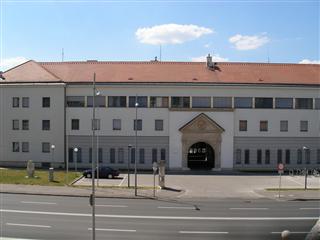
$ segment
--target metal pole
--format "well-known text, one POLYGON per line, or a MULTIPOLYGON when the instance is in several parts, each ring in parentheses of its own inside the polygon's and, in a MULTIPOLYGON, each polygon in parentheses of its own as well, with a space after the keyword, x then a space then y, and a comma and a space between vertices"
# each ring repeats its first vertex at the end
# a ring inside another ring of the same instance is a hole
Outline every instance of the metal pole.
POLYGON ((69 155, 68 140, 68 136, 66 132, 66 147, 67 151, 66 156, 67 160, 66 158, 66 184, 69 185, 68 177, 69 171, 69 155))
MULTIPOLYGON (((97 140, 97 147, 96 151, 98 152, 96 152, 97 158, 97 186, 99 186, 99 137, 97 132, 97 138, 96 136, 97 140)), ((96 124, 96 121, 93 122, 96 124)))
POLYGON ((75 164, 75 172, 77 172, 77 161, 78 159, 77 158, 78 156, 76 151, 74 155, 75 157, 74 156, 75 164))
POLYGON ((307 168, 305 168, 305 190, 307 190, 307 182, 308 172, 307 168))
POLYGON ((282 175, 280 171, 279 185, 279 192, 278 197, 280 198, 281 182, 281 175, 282 175))
POLYGON ((128 147, 128 161, 127 165, 128 171, 128 177, 127 175, 128 181, 128 188, 130 188, 130 161, 131 157, 130 159, 131 154, 131 150, 132 146, 130 144, 128 147))
POLYGON ((135 161, 134 165, 135 164, 134 168, 135 180, 135 196, 137 196, 137 155, 138 157, 137 153, 138 149, 137 148, 137 130, 138 126, 137 117, 137 110, 138 104, 137 100, 137 96, 136 94, 135 103, 136 116, 135 120, 136 118, 135 125, 135 161))
POLYGON ((156 188, 155 185, 155 181, 156 171, 153 171, 154 175, 153 173, 153 196, 155 199, 155 192, 156 188))
MULTIPOLYGON (((95 160, 94 156, 95 154, 94 147, 95 131, 95 127, 93 122, 93 124, 92 129, 92 192, 91 196, 90 201, 92 208, 92 240, 95 240, 95 160)), ((94 123, 95 120, 95 96, 96 92, 95 81, 96 75, 94 72, 93 79, 93 109, 92 113, 93 121, 94 123)))

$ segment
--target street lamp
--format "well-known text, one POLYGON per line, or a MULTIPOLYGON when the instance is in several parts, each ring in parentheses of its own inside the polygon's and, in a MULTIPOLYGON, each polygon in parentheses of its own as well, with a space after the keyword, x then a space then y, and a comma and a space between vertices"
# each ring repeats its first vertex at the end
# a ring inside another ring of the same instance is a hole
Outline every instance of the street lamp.
POLYGON ((130 159, 132 146, 130 143, 128 146, 128 159, 127 163, 128 175, 128 188, 130 188, 130 159))
POLYGON ((74 154, 75 168, 76 173, 77 171, 77 159, 78 155, 77 154, 79 149, 78 148, 74 148, 73 152, 74 150, 74 154))
POLYGON ((54 154, 55 146, 53 143, 51 146, 52 152, 52 156, 51 163, 50 166, 51 164, 51 168, 54 160, 54 154))
MULTIPOLYGON (((97 147, 96 151, 97 161, 97 186, 99 186, 99 137, 98 132, 96 136, 97 142, 97 147)), ((93 127, 97 129, 94 130, 99 130, 98 127, 98 123, 96 119, 94 119, 93 122, 94 122, 93 127)), ((95 95, 95 96, 99 96, 100 95, 100 91, 99 91, 95 89, 94 91, 95 95)), ((92 151, 94 151, 93 148, 92 151)))
POLYGON ((135 122, 135 160, 134 165, 135 163, 134 167, 135 181, 135 196, 137 196, 137 149, 138 151, 137 146, 137 131, 138 127, 137 110, 139 105, 137 101, 137 96, 136 94, 135 103, 135 111, 136 115, 135 122))

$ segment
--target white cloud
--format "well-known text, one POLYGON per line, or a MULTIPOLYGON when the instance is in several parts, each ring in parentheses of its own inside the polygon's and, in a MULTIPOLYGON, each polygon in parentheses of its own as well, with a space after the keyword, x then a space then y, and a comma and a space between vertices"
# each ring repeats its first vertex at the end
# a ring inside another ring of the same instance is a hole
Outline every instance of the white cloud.
MULTIPOLYGON (((220 57, 220 55, 218 54, 214 54, 212 57, 212 61, 215 62, 225 62, 230 60, 227 58, 220 57)), ((205 62, 207 61, 206 57, 208 56, 198 56, 200 57, 195 57, 191 58, 191 61, 194 62, 205 62)))
POLYGON ((320 60, 315 60, 304 59, 298 63, 302 64, 320 64, 320 60))
POLYGON ((248 36, 239 34, 237 34, 229 38, 229 42, 232 43, 237 50, 251 50, 256 49, 262 46, 270 41, 270 39, 263 33, 264 34, 248 36))
POLYGON ((195 25, 190 25, 168 24, 164 24, 162 25, 158 25, 151 27, 142 28, 138 28, 135 34, 137 38, 140 42, 153 45, 166 44, 180 44, 192 40, 196 39, 204 35, 213 33, 214 31, 212 29, 195 25))
POLYGON ((17 57, 2 59, 1 58, 0 65, 0 69, 3 71, 7 70, 11 68, 27 61, 29 61, 24 57, 19 56, 17 57))
POLYGON ((204 46, 205 48, 209 48, 210 46, 209 42, 208 44, 205 44, 204 46))

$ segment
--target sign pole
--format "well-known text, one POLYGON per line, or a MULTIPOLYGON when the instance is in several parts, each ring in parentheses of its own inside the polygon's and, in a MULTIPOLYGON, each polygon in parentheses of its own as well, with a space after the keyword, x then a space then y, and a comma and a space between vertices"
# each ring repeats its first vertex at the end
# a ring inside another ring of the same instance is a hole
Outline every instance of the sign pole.
POLYGON ((280 171, 279 176, 279 191, 278 198, 280 198, 281 184, 281 175, 282 175, 280 171))

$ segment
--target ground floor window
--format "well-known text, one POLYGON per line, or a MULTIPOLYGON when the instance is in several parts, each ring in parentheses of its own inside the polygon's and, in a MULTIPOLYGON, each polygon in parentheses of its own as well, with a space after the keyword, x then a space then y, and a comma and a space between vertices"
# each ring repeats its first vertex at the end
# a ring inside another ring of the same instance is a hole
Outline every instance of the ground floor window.
POLYGON ((166 149, 162 148, 160 153, 162 154, 160 154, 161 156, 160 160, 166 160, 166 149))
POLYGON ((257 151, 257 164, 262 164, 262 151, 263 150, 259 149, 257 151))
POLYGON ((265 164, 270 164, 270 150, 266 149, 268 150, 265 150, 265 164))
POLYGON ((250 150, 248 149, 246 149, 244 155, 245 153, 245 157, 244 162, 246 164, 250 164, 250 150))
POLYGON ((285 162, 286 164, 290 164, 290 151, 288 148, 286 151, 285 158, 285 162))
POLYGON ((241 164, 241 149, 237 149, 236 152, 236 164, 241 164))

